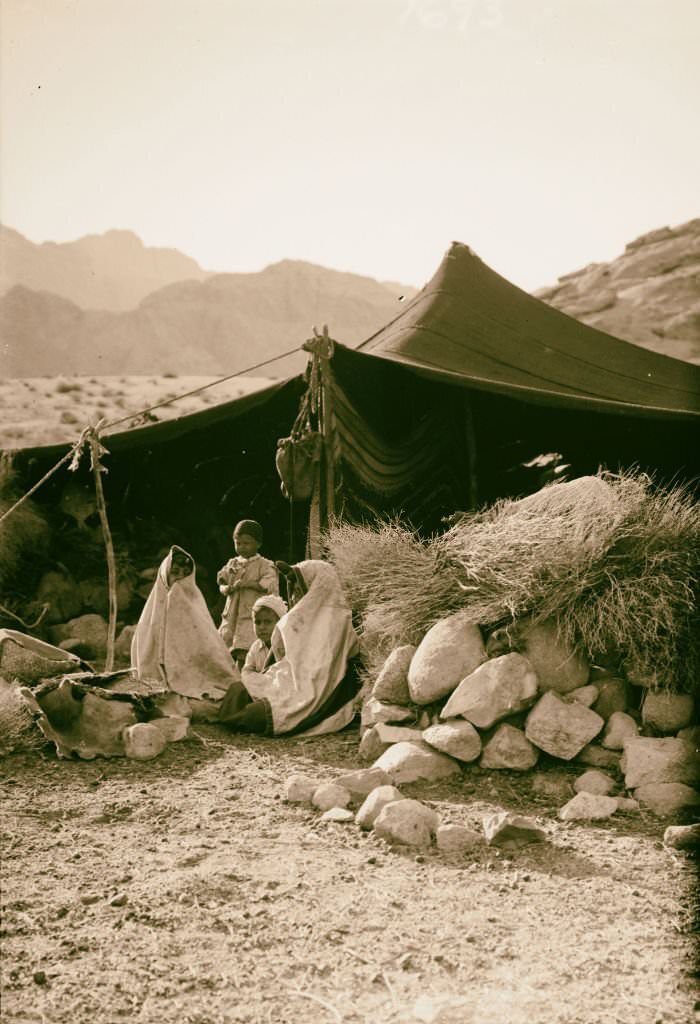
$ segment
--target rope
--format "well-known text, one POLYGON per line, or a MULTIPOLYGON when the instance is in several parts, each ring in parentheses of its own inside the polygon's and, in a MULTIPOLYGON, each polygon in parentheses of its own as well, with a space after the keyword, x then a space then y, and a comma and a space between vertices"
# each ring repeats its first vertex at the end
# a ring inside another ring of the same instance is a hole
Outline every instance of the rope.
POLYGON ((66 462, 73 459, 84 443, 87 432, 90 428, 85 428, 82 432, 79 439, 65 455, 34 485, 8 509, 0 517, 0 525, 7 518, 44 483, 66 462))

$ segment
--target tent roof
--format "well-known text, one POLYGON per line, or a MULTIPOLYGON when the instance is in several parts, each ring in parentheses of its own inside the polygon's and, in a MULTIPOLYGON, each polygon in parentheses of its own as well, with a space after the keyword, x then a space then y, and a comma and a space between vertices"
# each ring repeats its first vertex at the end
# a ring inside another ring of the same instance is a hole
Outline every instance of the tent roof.
POLYGON ((422 374, 468 387, 504 394, 538 404, 665 418, 700 417, 700 367, 656 353, 587 326, 517 288, 488 267, 465 245, 454 241, 430 282, 414 297, 401 314, 358 347, 362 353, 414 367, 422 374))

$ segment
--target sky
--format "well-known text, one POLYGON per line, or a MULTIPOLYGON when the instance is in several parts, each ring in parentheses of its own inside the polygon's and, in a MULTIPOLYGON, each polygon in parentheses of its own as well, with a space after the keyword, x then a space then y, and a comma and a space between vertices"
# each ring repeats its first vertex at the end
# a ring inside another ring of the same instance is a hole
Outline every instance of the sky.
POLYGON ((432 275, 452 240, 466 243, 495 270, 527 290, 553 283, 559 275, 619 255, 628 241, 654 228, 681 223, 699 214, 700 150, 700 3, 696 0, 0 0, 0 220, 36 242, 70 240, 115 228, 132 229, 149 245, 179 248, 211 271, 255 271, 286 257, 421 287, 432 275))

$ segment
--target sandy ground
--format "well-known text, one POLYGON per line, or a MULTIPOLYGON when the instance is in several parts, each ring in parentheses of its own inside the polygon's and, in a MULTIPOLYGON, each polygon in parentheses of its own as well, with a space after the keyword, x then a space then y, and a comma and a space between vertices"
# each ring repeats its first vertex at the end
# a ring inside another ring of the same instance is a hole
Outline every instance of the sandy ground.
MULTIPOLYGON (((296 770, 327 780, 357 764, 357 731, 324 738, 284 741, 230 736, 216 726, 199 726, 192 737, 170 746, 157 761, 59 761, 51 751, 11 755, 3 760, 3 1021, 7 1024, 90 1024, 128 1020, 157 1024, 201 1024, 329 1022, 479 1024, 686 1024, 695 1019, 695 863, 686 855, 665 850, 660 840, 667 822, 642 813, 584 826, 556 822, 557 798, 533 794, 531 776, 467 769, 456 782, 403 787, 436 808, 444 821, 479 826, 484 813, 499 806, 537 815, 548 829, 549 841, 506 856, 486 847, 452 859, 434 848, 422 852, 394 849, 351 825, 325 824, 311 807, 285 803, 282 782, 296 770)), ((553 786, 571 782, 580 769, 551 766, 545 770, 553 786)))
POLYGON ((123 377, 68 377, 0 378, 0 408, 3 412, 0 428, 0 449, 14 449, 76 440, 85 426, 103 419, 109 423, 131 417, 117 428, 121 430, 198 411, 210 405, 226 402, 271 383, 267 378, 237 377, 155 410, 146 418, 137 416, 140 412, 166 399, 182 395, 211 383, 213 377, 173 376, 163 377, 127 376, 123 377))

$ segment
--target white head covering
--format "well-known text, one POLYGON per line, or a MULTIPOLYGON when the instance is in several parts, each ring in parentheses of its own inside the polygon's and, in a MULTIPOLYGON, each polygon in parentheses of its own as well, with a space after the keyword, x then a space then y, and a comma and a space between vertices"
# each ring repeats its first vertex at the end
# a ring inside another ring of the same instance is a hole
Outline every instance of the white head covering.
POLYGON ((277 595, 271 594, 265 594, 258 598, 253 605, 252 609, 252 613, 261 608, 267 608, 273 611, 279 619, 288 612, 287 605, 283 599, 277 595))

